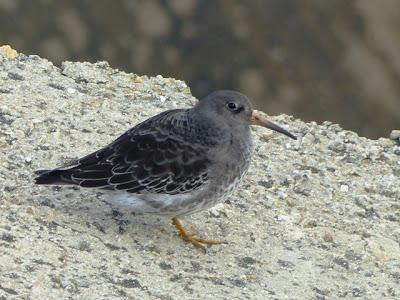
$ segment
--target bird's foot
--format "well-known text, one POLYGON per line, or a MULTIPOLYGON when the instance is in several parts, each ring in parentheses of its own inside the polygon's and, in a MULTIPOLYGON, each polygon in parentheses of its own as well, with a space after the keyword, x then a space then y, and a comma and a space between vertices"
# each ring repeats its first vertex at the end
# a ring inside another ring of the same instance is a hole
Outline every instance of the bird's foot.
POLYGON ((190 243, 196 247, 201 249, 206 252, 206 246, 209 246, 223 243, 222 241, 214 240, 209 240, 198 237, 194 234, 189 234, 184 227, 180 220, 176 217, 175 217, 173 218, 172 219, 172 224, 175 226, 179 233, 180 238, 184 240, 185 241, 190 243))

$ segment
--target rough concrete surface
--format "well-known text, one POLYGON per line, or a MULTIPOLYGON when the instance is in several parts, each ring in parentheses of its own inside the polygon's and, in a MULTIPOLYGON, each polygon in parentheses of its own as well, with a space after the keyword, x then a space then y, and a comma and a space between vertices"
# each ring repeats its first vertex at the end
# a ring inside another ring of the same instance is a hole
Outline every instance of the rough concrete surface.
POLYGON ((0 299, 317 299, 356 298, 369 299, 400 298, 400 147, 391 139, 368 140, 327 121, 322 124, 306 123, 285 115, 271 118, 298 136, 300 140, 294 141, 263 128, 254 128, 256 153, 245 181, 229 200, 208 211, 185 218, 188 227, 206 237, 226 240, 226 244, 210 247, 206 254, 181 241, 169 220, 154 216, 138 216, 108 205, 97 191, 66 187, 41 187, 32 185, 33 170, 42 167, 54 167, 105 145, 141 120, 167 109, 190 106, 194 98, 184 82, 168 78, 139 76, 111 69, 106 62, 92 63, 65 62, 59 69, 45 59, 21 54, 14 58, 0 51, 0 299))

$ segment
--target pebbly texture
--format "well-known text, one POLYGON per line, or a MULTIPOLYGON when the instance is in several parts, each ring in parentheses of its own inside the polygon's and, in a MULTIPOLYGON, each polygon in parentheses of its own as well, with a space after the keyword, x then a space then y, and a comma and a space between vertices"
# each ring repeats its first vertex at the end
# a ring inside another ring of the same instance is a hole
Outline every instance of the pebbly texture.
POLYGON ((328 122, 322 124, 306 123, 284 115, 270 118, 298 136, 300 140, 294 141, 263 128, 254 128, 256 154, 244 182, 229 200, 208 211, 183 219, 188 226, 208 238, 222 238, 229 243, 211 248, 206 254, 180 241, 169 220, 153 216, 136 216, 104 203, 101 193, 86 189, 33 186, 32 171, 40 167, 53 167, 89 152, 106 144, 139 121, 166 109, 189 106, 195 100, 184 82, 159 76, 152 78, 125 73, 112 69, 104 61, 95 64, 64 62, 60 69, 38 56, 19 55, 13 59, 0 49, 0 299, 187 299, 201 297, 205 299, 264 298, 291 299, 360 298, 369 299, 400 297, 400 147, 391 139, 368 140, 328 122))

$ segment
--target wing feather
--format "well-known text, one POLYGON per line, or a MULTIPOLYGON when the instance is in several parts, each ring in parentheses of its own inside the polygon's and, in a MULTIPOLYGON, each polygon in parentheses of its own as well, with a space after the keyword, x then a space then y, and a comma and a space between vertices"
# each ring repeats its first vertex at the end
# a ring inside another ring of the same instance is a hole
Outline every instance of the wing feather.
POLYGON ((187 193, 197 189, 207 182, 208 176, 209 160, 206 155, 206 150, 199 144, 194 144, 183 134, 177 136, 175 127, 179 119, 185 117, 185 110, 172 110, 160 114, 143 122, 125 133, 108 146, 71 163, 70 168, 56 168, 59 181, 84 187, 94 187, 118 190, 124 190, 130 193, 161 193, 170 194, 187 193))

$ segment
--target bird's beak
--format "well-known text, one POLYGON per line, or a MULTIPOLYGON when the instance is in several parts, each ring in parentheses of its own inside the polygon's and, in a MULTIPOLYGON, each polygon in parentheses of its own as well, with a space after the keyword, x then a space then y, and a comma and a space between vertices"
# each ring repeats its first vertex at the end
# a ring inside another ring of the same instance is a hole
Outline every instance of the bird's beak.
POLYGON ((251 117, 250 122, 252 125, 257 125, 262 126, 281 133, 291 138, 296 140, 297 138, 293 135, 284 129, 277 125, 269 121, 263 117, 261 112, 256 110, 253 110, 251 117))

